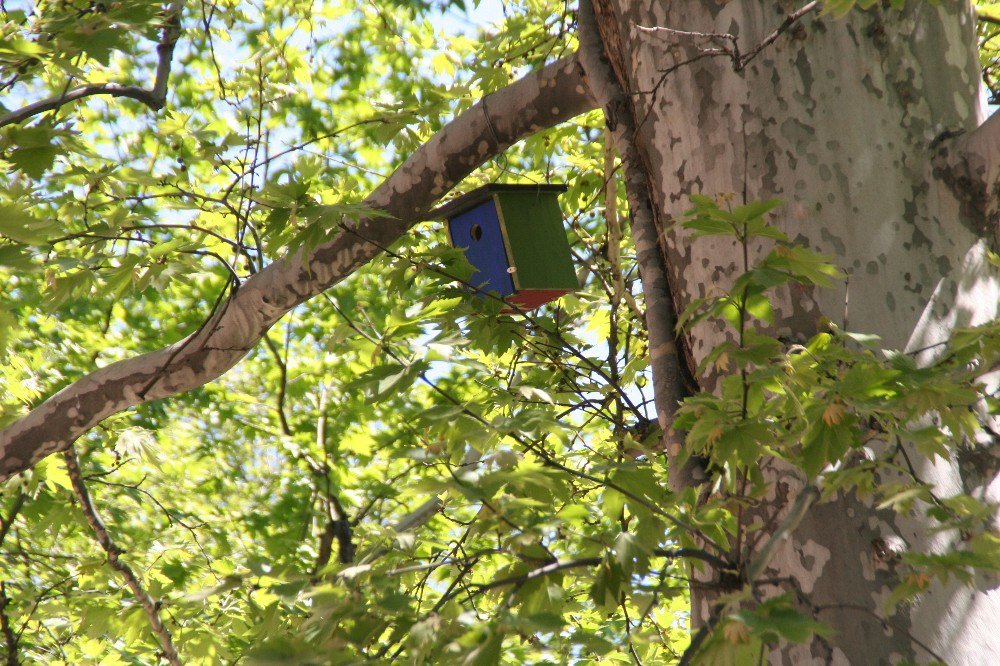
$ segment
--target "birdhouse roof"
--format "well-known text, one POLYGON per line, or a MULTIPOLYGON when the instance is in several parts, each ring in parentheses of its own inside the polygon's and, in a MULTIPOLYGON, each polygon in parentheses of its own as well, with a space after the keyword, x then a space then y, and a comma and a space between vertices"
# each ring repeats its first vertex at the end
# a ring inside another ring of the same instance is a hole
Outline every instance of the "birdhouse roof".
POLYGON ((557 194, 565 191, 569 188, 563 184, 489 184, 471 191, 432 211, 431 219, 451 218, 492 198, 495 193, 548 193, 557 194))

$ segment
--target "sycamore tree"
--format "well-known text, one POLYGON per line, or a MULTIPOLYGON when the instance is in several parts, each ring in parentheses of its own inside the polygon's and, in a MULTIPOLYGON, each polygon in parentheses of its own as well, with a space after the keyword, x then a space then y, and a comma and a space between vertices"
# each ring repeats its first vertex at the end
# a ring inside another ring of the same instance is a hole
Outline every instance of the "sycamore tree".
POLYGON ((1000 650, 1000 537, 997 526, 1000 119, 984 120, 985 99, 995 99, 1000 8, 988 1, 670 2, 520 0, 477 13, 461 2, 170 2, 0 2, 0 484, 0 652, 8 663, 593 663, 985 663, 1000 650), (492 182, 567 183, 561 202, 580 290, 536 311, 512 314, 468 283, 472 270, 431 213, 447 196, 492 182))

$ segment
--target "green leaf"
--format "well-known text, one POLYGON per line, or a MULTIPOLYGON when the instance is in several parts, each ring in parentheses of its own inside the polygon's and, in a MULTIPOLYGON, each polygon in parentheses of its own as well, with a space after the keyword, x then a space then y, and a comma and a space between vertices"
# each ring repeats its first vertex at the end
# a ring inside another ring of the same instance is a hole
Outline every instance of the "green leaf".
POLYGON ((786 594, 767 600, 751 610, 733 613, 729 616, 744 623, 766 642, 773 642, 779 637, 785 640, 797 643, 805 643, 815 635, 829 636, 833 633, 828 626, 813 619, 793 606, 786 594))
POLYGON ((734 227, 730 222, 723 220, 704 217, 699 217, 683 222, 684 229, 685 228, 694 232, 693 237, 695 238, 713 236, 730 236, 734 235, 734 227))
POLYGON ((607 611, 616 608, 619 604, 626 576, 620 565, 614 559, 605 559, 596 569, 594 580, 590 590, 590 598, 597 606, 607 611))
POLYGON ((3 58, 3 53, 15 54, 21 56, 39 56, 47 52, 43 46, 34 41, 30 41, 18 38, 5 38, 0 40, 0 58, 3 58))
POLYGON ((28 211, 23 208, 7 205, 0 205, 0 235, 20 243, 40 245, 46 241, 48 231, 52 227, 51 223, 39 220, 33 217, 28 211))
POLYGON ((921 486, 917 486, 903 489, 889 496, 876 506, 879 510, 900 505, 910 505, 914 499, 927 497, 928 493, 927 489, 921 486))
POLYGON ((502 651, 503 635, 496 631, 489 631, 487 636, 481 645, 468 654, 462 663, 468 666, 493 666, 500 663, 502 651))
POLYGON ((648 569, 650 553, 646 547, 639 541, 636 535, 628 532, 621 532, 615 540, 612 552, 616 562, 626 577, 635 574, 644 575, 648 569))

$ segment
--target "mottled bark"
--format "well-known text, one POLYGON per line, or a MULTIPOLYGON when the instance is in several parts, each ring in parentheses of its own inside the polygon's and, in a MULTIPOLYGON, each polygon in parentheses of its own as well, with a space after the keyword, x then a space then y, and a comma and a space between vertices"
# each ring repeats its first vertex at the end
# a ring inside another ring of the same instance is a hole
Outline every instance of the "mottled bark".
POLYGON ((470 172, 527 135, 562 122, 595 107, 581 76, 574 56, 531 73, 462 113, 419 149, 364 201, 389 216, 365 217, 305 255, 300 252, 275 261, 232 292, 205 326, 185 339, 163 349, 104 367, 70 385, 0 432, 0 481, 27 469, 43 457, 64 449, 104 418, 141 403, 187 391, 211 381, 235 365, 287 311, 350 275, 421 220, 440 198, 470 172))
MULTIPOLYGON (((887 346, 917 350, 947 339, 953 328, 992 320, 998 315, 1000 280, 985 258, 996 216, 997 119, 977 130, 981 123, 972 8, 966 3, 908 3, 904 11, 877 8, 836 19, 813 12, 791 23, 786 17, 807 3, 745 1, 682 3, 612 0, 612 12, 600 19, 613 24, 615 37, 606 47, 621 50, 619 72, 640 118, 635 144, 652 175, 652 201, 661 224, 684 213, 691 193, 732 196, 735 200, 783 198, 774 223, 795 240, 832 256, 850 276, 850 321, 844 322, 846 288, 819 290, 793 289, 778 295, 775 334, 797 341, 814 334, 823 318, 882 336, 887 346), (763 45, 754 59, 742 57, 763 45)), ((961 547, 957 533, 936 531, 919 510, 906 516, 873 509, 869 501, 843 495, 812 507, 795 530, 771 555, 763 577, 788 580, 809 599, 811 609, 838 632, 833 639, 802 646, 783 646, 769 655, 770 663, 890 663, 903 659, 928 662, 936 652, 952 664, 980 664, 988 654, 1000 654, 1000 599, 995 580, 980 577, 971 588, 956 583, 932 588, 913 605, 879 620, 896 571, 879 544, 904 543, 913 549, 935 551, 961 547)), ((691 239, 675 229, 659 229, 678 308, 729 284, 742 268, 741 251, 731 242, 714 238, 691 239)), ((991 500, 1000 497, 993 473, 963 476, 962 462, 915 461, 918 475, 944 491, 963 487, 991 500)), ((799 476, 775 463, 764 465, 774 488, 765 511, 787 511, 805 485, 799 476)), ((721 325, 703 324, 693 330, 692 351, 698 361, 730 333, 721 325)), ((704 618, 711 603, 706 598, 694 610, 704 618)), ((709 388, 717 378, 710 375, 699 378, 709 388)))

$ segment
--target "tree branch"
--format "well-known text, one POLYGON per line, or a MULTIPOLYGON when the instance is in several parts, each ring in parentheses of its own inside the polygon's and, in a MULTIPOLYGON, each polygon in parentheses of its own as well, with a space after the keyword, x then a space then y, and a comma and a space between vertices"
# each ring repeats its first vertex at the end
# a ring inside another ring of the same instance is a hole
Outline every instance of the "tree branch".
MULTIPOLYGON (((338 542, 338 560, 342 563, 354 562, 355 551, 351 522, 349 517, 331 484, 330 475, 328 448, 326 444, 326 434, 328 395, 325 385, 321 384, 319 401, 317 408, 318 414, 316 430, 316 445, 324 454, 324 465, 322 471, 322 481, 324 485, 324 498, 327 514, 327 521, 323 533, 320 538, 317 560, 313 570, 315 576, 329 561, 332 551, 333 540, 338 542)), ((318 488, 320 477, 314 474, 318 488)))
POLYGON ((756 58, 762 50, 776 41, 781 35, 792 27, 799 20, 811 12, 819 8, 820 4, 817 0, 813 0, 797 10, 786 15, 785 19, 777 28, 764 38, 748 52, 737 59, 737 71, 744 69, 749 62, 756 58))
MULTIPOLYGON (((521 585, 556 572, 568 569, 597 566, 606 560, 604 556, 596 556, 572 560, 551 562, 523 574, 472 585, 476 594, 500 587, 511 585, 521 585)), ((703 551, 696 549, 680 548, 682 549, 654 549, 651 554, 658 557, 663 557, 670 560, 687 557, 713 562, 722 562, 713 556, 703 551)), ((456 596, 456 592, 443 595, 443 600, 456 596)))
POLYGON ((734 71, 740 72, 767 47, 774 43, 784 33, 793 27, 800 19, 819 8, 820 4, 818 0, 813 0, 801 8, 786 15, 782 23, 747 52, 741 51, 737 36, 731 33, 703 32, 680 30, 662 26, 635 26, 639 32, 655 35, 665 35, 694 41, 701 56, 725 56, 731 59, 734 71))
POLYGON ((1000 112, 994 112, 987 120, 969 133, 954 132, 942 134, 930 146, 937 149, 932 161, 933 175, 950 189, 962 207, 961 213, 972 221, 983 236, 991 237, 996 247, 1000 247, 1000 225, 997 221, 1000 210, 1000 112))
POLYGON ((130 98, 145 105, 155 112, 162 109, 165 103, 173 53, 180 34, 180 18, 185 0, 173 0, 165 12, 164 25, 157 49, 158 59, 154 82, 152 88, 146 89, 136 86, 126 86, 114 83, 94 84, 83 85, 54 96, 33 103, 0 117, 0 127, 19 123, 27 119, 48 111, 57 109, 67 104, 90 96, 101 95, 130 98))
POLYGON ((0 581, 0 633, 3 636, 6 647, 5 651, 6 653, 5 662, 6 666, 19 666, 18 653, 18 636, 14 631, 7 614, 7 608, 10 603, 10 600, 6 593, 6 588, 5 581, 0 581))
POLYGON ((655 210, 652 201, 648 179, 635 143, 637 128, 634 111, 608 59, 591 0, 582 0, 580 7, 579 31, 580 47, 580 60, 595 96, 604 109, 608 128, 621 155, 632 229, 646 306, 645 319, 649 342, 649 354, 653 377, 654 400, 660 426, 665 434, 665 443, 670 462, 671 485, 676 490, 691 486, 695 481, 693 471, 689 466, 675 465, 681 450, 682 435, 671 428, 680 400, 686 397, 675 330, 677 318, 657 231, 655 210))
POLYGON ((267 334, 261 338, 266 347, 272 355, 279 370, 279 387, 276 402, 276 409, 279 419, 282 434, 289 436, 293 434, 285 412, 285 404, 287 392, 288 374, 287 360, 282 356, 280 351, 267 334))
POLYGON ((987 13, 987 10, 981 7, 976 7, 975 10, 977 20, 991 24, 1000 25, 1000 19, 991 13, 987 13))
POLYGON ((27 494, 20 490, 6 519, 0 514, 0 544, 1 546, 27 498, 27 494))
POLYGON ((172 666, 180 666, 182 663, 175 648, 169 631, 159 616, 159 602, 153 600, 151 596, 145 591, 137 577, 130 567, 119 558, 123 551, 113 542, 105 526, 96 512, 81 472, 75 449, 71 446, 63 454, 71 484, 85 516, 95 535, 96 539, 107 555, 109 566, 120 574, 144 610, 154 633, 157 637, 163 651, 164 657, 172 666))
POLYGON ((286 312, 352 274, 428 214, 435 203, 466 175, 525 136, 567 120, 596 106, 580 74, 575 55, 533 72, 500 91, 488 95, 488 112, 482 101, 454 119, 410 157, 363 202, 382 214, 364 218, 308 252, 301 250, 276 261, 236 287, 207 324, 183 340, 159 350, 103 367, 69 385, 0 433, 0 481, 25 470, 45 456, 68 448, 77 438, 106 417, 139 404, 194 389, 220 376, 245 356, 286 312))

